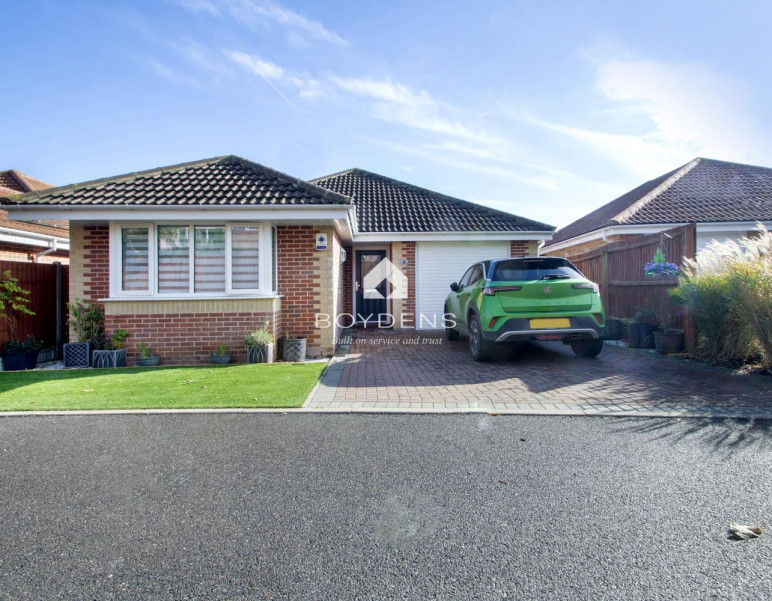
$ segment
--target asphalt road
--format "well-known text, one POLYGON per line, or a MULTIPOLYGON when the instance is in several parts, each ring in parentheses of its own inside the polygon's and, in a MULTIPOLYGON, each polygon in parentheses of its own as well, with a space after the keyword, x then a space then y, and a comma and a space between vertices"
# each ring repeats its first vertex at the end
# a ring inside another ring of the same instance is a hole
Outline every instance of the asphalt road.
POLYGON ((0 598, 5 599, 560 599, 772 599, 772 422, 509 416, 283 415, 235 414, 0 418, 0 598), (755 541, 728 541, 726 528, 732 520, 760 525, 768 531, 755 541))

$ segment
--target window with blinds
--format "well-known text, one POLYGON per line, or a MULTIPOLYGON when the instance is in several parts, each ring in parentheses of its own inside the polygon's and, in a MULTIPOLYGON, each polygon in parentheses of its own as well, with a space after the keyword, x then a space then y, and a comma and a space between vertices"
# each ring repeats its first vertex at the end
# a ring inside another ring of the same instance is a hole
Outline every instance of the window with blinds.
POLYGON ((197 296, 220 297, 237 294, 244 296, 269 294, 275 290, 274 258, 275 247, 272 243, 273 231, 267 224, 247 223, 198 225, 193 223, 115 224, 111 227, 111 273, 117 276, 111 280, 111 294, 131 296, 164 296, 168 298, 197 296))
POLYGON ((188 226, 159 226, 157 235, 158 241, 158 293, 188 293, 190 286, 190 230, 188 226))
POLYGON ((194 254, 195 258, 194 273, 194 292, 199 293, 208 293, 225 292, 226 274, 225 241, 225 227, 195 226, 195 245, 194 254))
POLYGON ((122 242, 121 257, 121 279, 123 291, 149 291, 149 228, 143 227, 134 228, 122 228, 121 233, 122 242))
POLYGON ((259 289, 259 249, 260 231, 258 227, 232 226, 231 231, 231 286, 233 290, 259 289))

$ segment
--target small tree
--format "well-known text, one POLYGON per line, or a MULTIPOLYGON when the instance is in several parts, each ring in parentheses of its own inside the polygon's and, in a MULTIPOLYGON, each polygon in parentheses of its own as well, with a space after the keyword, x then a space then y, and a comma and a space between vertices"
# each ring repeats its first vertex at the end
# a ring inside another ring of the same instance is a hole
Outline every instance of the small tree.
POLYGON ((19 280, 13 276, 10 270, 6 270, 0 282, 0 317, 8 322, 11 333, 11 339, 16 341, 17 314, 36 315, 28 306, 31 301, 29 297, 30 291, 22 288, 19 284, 19 280))

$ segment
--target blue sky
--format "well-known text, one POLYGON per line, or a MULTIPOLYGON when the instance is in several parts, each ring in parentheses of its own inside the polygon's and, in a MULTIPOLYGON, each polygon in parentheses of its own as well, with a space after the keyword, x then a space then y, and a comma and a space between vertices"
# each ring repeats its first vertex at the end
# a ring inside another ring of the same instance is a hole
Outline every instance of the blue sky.
POLYGON ((441 192, 561 226, 635 186, 699 156, 772 166, 771 4, 767 2, 610 2, 456 1, 322 2, 243 0, 201 0, 6 2, 3 11, 6 24, 0 57, 5 92, 0 97, 0 168, 13 168, 58 185, 225 154, 235 154, 306 179, 357 166, 441 192))

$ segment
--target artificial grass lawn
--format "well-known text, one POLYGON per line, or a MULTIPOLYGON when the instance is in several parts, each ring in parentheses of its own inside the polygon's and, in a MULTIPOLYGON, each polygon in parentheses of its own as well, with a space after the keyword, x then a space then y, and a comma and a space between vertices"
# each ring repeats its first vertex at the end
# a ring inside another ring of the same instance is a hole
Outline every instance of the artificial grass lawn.
POLYGON ((315 362, 303 364, 264 364, 182 367, 166 367, 10 372, 0 372, 0 411, 39 410, 153 409, 178 408, 282 408, 301 407, 327 363, 315 362))

